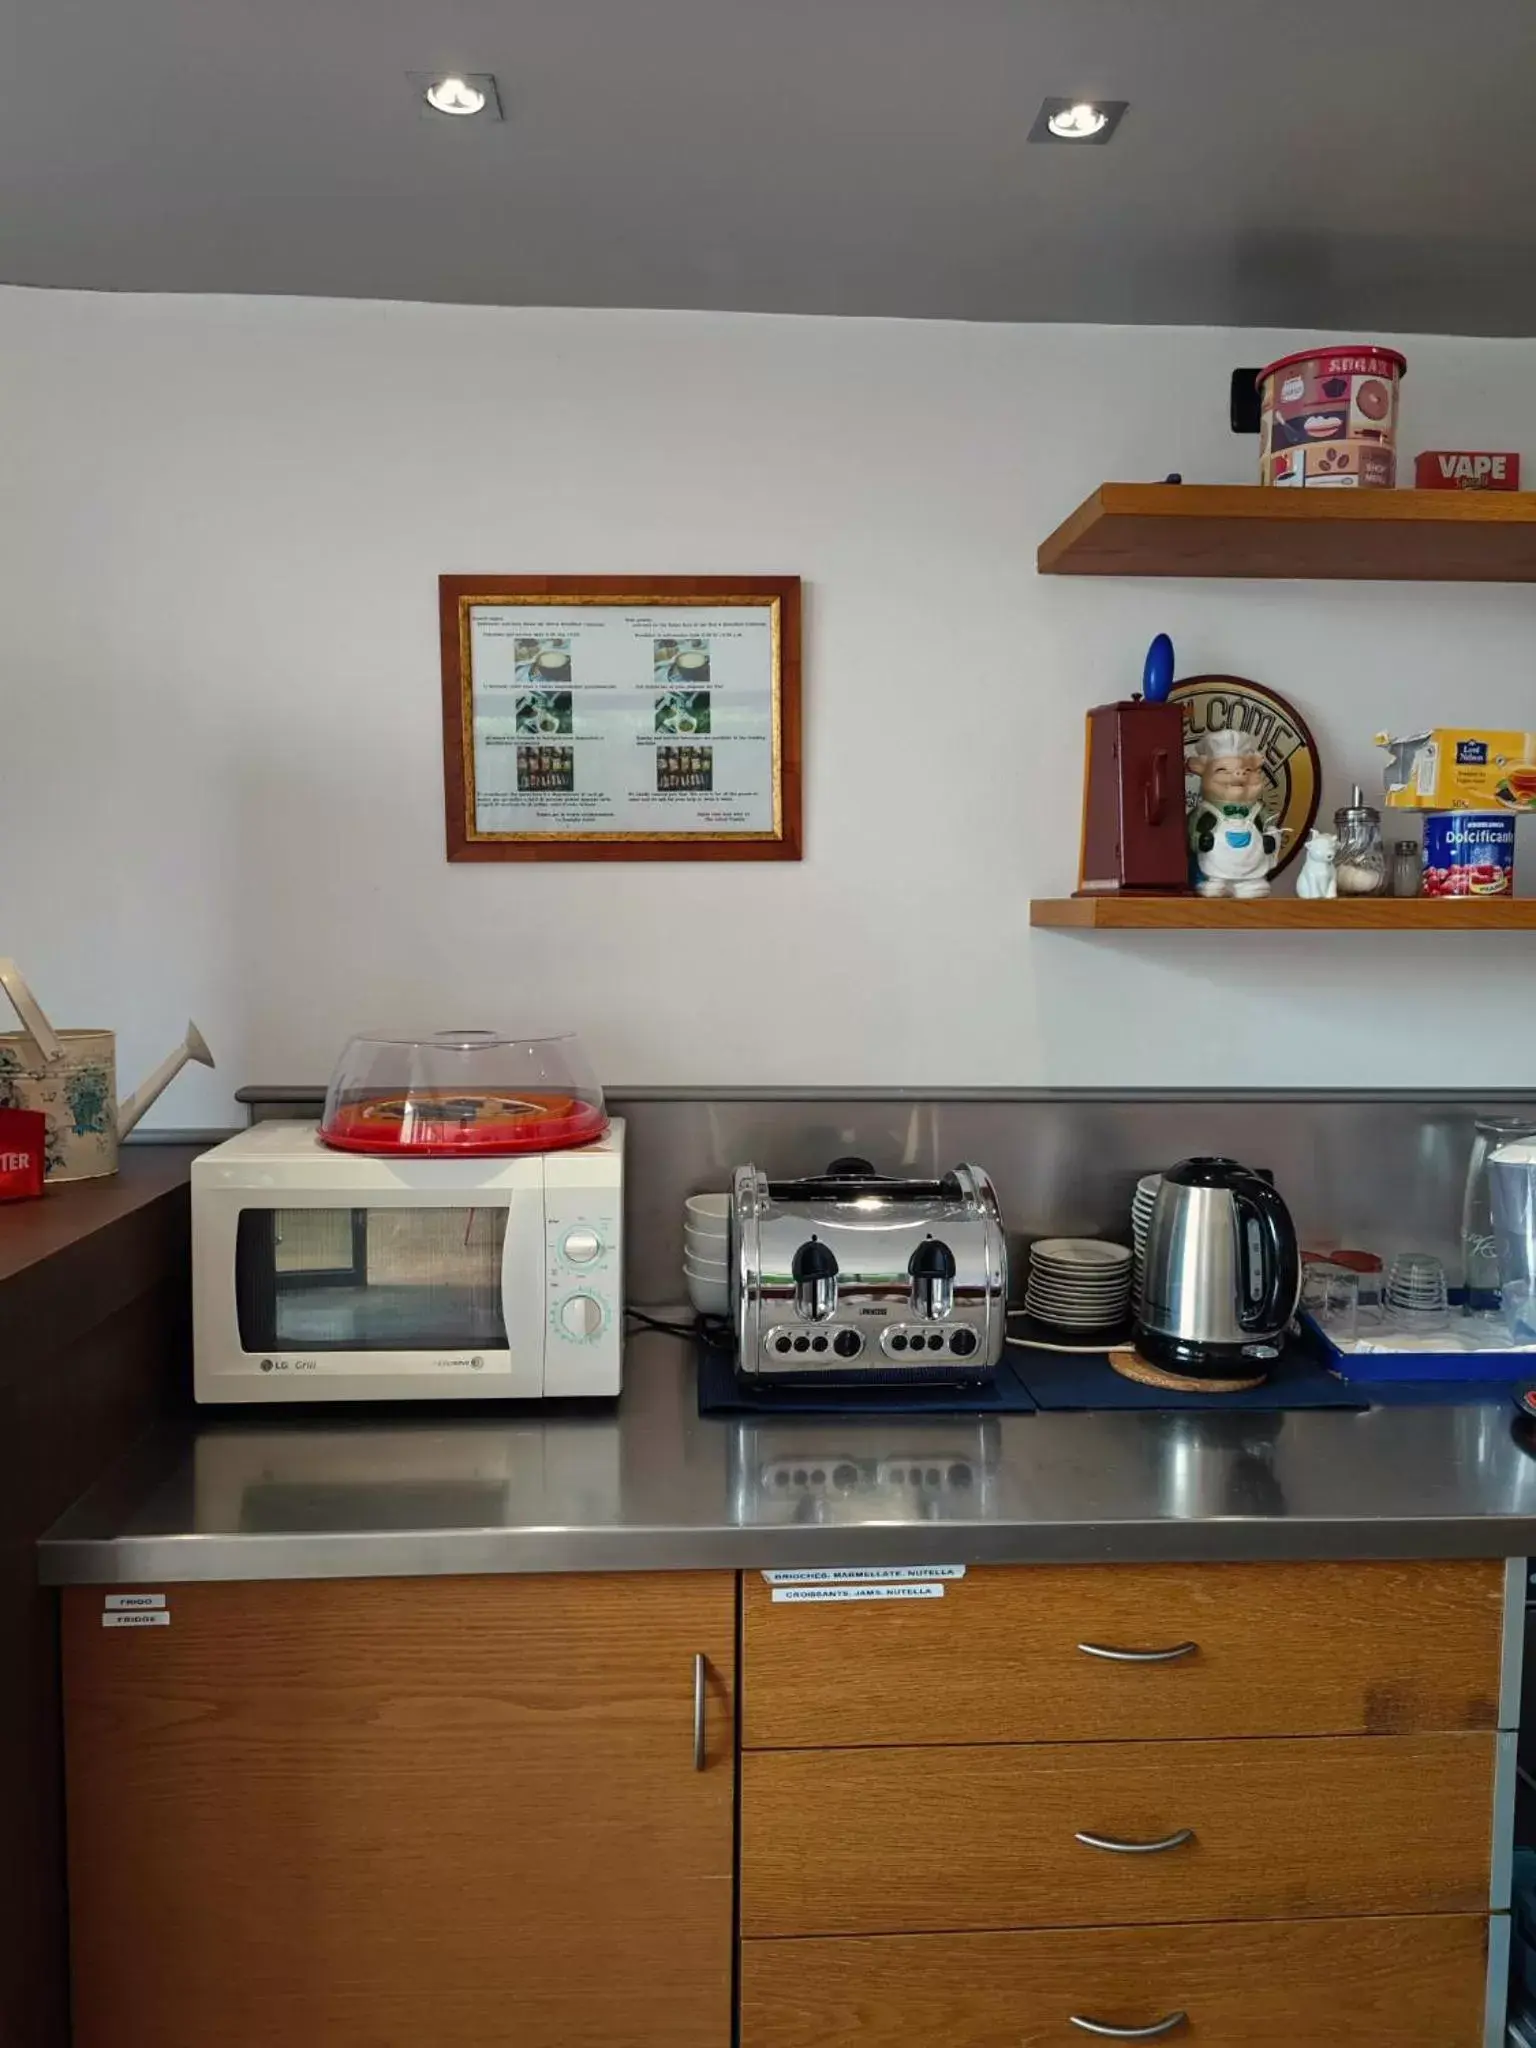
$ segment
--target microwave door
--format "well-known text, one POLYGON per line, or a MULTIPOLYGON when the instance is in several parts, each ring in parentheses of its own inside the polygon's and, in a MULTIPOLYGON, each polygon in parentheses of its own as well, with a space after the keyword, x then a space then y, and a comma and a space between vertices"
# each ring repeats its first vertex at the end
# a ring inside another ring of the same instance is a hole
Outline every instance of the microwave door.
POLYGON ((474 1374, 487 1391, 507 1395, 525 1391, 506 1382, 512 1370, 506 1287, 509 1241, 519 1236, 506 1203, 455 1206, 374 1204, 349 1208, 317 1205, 244 1210, 237 1226, 237 1303, 243 1352, 314 1358, 319 1375, 362 1373, 389 1376, 474 1374))

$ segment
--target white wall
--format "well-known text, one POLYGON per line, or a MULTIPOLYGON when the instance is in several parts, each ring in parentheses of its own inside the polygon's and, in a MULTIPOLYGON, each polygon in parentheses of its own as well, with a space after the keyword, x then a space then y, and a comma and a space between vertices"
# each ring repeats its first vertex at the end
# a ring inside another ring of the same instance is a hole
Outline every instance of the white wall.
MULTIPOLYGON (((0 951, 17 955, 58 1021, 118 1026, 126 1086, 196 1014, 221 1058, 220 1074, 184 1078, 158 1113, 175 1125, 221 1120, 239 1081, 323 1079, 345 1034, 368 1022, 580 1028, 610 1081, 961 1084, 1530 1084, 1535 950, 1521 939, 1070 937, 1028 930, 1029 896, 1065 892, 1075 875, 1082 709, 1136 688, 1146 640, 1167 627, 1183 672, 1233 670, 1281 689, 1311 718, 1325 754, 1329 808, 1353 776, 1379 783, 1371 734, 1435 717, 1536 725, 1531 588, 1037 579, 1035 544, 1102 478, 1248 479, 1256 449, 1226 428, 1226 373, 1308 339, 1283 333, 1047 328, 234 299, 142 298, 0 291, 0 951), (443 852, 435 577, 441 572, 798 572, 807 580, 807 816, 803 865, 447 865, 443 852)), ((1404 445, 1536 448, 1536 343, 1407 339, 1404 445)))

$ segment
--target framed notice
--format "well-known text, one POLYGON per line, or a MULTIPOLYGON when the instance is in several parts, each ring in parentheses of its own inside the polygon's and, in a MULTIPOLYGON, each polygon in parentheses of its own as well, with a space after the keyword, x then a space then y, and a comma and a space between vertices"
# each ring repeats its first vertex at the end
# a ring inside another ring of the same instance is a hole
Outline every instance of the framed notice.
POLYGON ((447 852, 449 860, 798 860, 801 852, 800 588, 799 578, 566 577, 443 576, 440 591, 447 852))

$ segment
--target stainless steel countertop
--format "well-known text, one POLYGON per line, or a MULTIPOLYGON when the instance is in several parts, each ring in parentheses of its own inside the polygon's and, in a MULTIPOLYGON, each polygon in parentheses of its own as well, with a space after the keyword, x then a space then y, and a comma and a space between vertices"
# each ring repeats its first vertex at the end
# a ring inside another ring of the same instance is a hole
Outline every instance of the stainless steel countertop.
POLYGON ((39 1544, 41 1578, 60 1584, 642 1569, 814 1567, 914 1564, 1521 1556, 1536 1552, 1536 1462, 1513 1440, 1509 1407, 1302 1411, 1286 1415, 1097 1413, 958 1419, 915 1416, 779 1422, 699 1420, 689 1348, 654 1333, 630 1342, 622 1402, 595 1412, 385 1420, 365 1410, 340 1423, 279 1409, 196 1420, 160 1431, 105 1477, 39 1544))

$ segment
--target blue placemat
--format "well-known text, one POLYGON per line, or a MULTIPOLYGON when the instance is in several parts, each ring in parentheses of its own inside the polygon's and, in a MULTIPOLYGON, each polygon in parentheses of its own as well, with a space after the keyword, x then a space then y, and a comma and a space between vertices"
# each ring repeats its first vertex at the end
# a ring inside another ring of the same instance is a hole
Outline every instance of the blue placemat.
POLYGON ((1075 1410, 1141 1410, 1149 1412, 1217 1411, 1270 1412, 1326 1408, 1362 1411, 1372 1404, 1369 1388, 1347 1384, 1326 1370, 1311 1351, 1293 1344, 1277 1362, 1263 1386, 1236 1393, 1183 1393, 1140 1384, 1116 1372, 1106 1356, 1061 1355, 1034 1350, 1012 1350, 1013 1363, 1042 1413, 1075 1410))
POLYGON ((697 1352, 698 1413, 703 1417, 753 1416, 838 1417, 891 1414, 970 1415, 1033 1413, 1036 1405, 1011 1364, 1004 1362, 994 1383, 987 1387, 913 1387, 887 1382, 851 1387, 819 1387, 796 1383, 770 1392, 744 1387, 735 1374, 733 1350, 700 1346, 697 1352))

